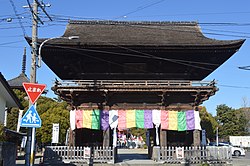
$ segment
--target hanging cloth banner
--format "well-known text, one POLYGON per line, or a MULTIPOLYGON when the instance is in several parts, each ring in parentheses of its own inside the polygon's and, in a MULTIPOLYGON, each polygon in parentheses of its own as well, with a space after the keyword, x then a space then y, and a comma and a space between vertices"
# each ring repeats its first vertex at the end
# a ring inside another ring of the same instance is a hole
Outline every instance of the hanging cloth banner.
POLYGON ((186 119, 186 113, 183 111, 179 111, 177 114, 178 124, 177 122, 178 126, 177 129, 178 127, 178 131, 186 131, 187 130, 186 119))
POLYGON ((108 110, 104 110, 100 112, 101 116, 101 130, 107 130, 109 127, 109 111, 108 110))
POLYGON ((75 119, 76 115, 75 113, 76 111, 75 110, 71 110, 70 113, 70 126, 71 130, 75 130, 76 124, 76 117, 75 119))
POLYGON ((83 128, 83 117, 82 112, 84 111, 80 110, 77 110, 75 113, 75 118, 76 128, 83 128))
POLYGON ((117 128, 115 127, 113 131, 113 147, 116 147, 117 145, 117 128))
POLYGON ((116 128, 118 125, 118 111, 116 110, 110 110, 109 113, 109 124, 111 128, 112 129, 116 128))
POLYGON ((136 119, 134 118, 136 118, 135 114, 136 116, 135 111, 136 110, 127 110, 126 113, 126 126, 127 128, 131 128, 136 127, 136 119))
POLYGON ((92 116, 91 129, 95 129, 99 130, 100 128, 100 123, 101 125, 100 121, 101 123, 100 116, 100 110, 93 110, 91 116, 92 116))
POLYGON ((118 129, 121 130, 127 129, 126 122, 127 118, 126 120, 126 110, 118 110, 118 115, 119 119, 118 117, 118 122, 119 126, 118 124, 118 129))
POLYGON ((90 110, 83 110, 83 114, 82 112, 83 116, 83 128, 87 128, 91 129, 92 127, 92 111, 90 110))
POLYGON ((177 121, 178 123, 177 117, 178 119, 177 112, 178 111, 168 111, 169 116, 169 120, 168 124, 169 122, 169 126, 168 130, 178 130, 178 126, 177 121))
POLYGON ((116 147, 117 143, 117 134, 116 130, 118 125, 118 119, 119 119, 118 115, 118 111, 116 110, 110 110, 109 113, 109 124, 111 128, 112 130, 113 128, 113 147, 116 147))
POLYGON ((145 126, 145 122, 144 124, 145 121, 144 110, 136 110, 135 113, 136 124, 135 124, 137 128, 144 128, 145 126))
POLYGON ((186 113, 186 118, 187 126, 187 130, 194 130, 195 128, 195 121, 194 110, 187 110, 186 113))
POLYGON ((150 110, 109 110, 111 111, 103 110, 79 110, 73 111, 73 109, 70 113, 70 122, 71 128, 75 128, 74 127, 73 123, 75 123, 76 128, 83 128, 107 130, 110 126, 112 130, 116 127, 120 130, 122 130, 135 127, 140 128, 154 128, 153 124, 158 126, 158 128, 161 124, 161 129, 179 131, 194 130, 196 129, 201 130, 200 119, 199 112, 192 110, 182 111, 150 110), (71 118, 75 116, 75 119, 71 118))
POLYGON ((161 129, 168 129, 169 127, 169 115, 168 111, 162 110, 161 113, 161 129))
POLYGON ((194 129, 196 129, 201 130, 200 119, 199 112, 198 111, 194 111, 195 127, 194 129))
POLYGON ((159 145, 159 140, 158 129, 161 123, 161 110, 152 110, 153 123, 155 124, 156 136, 156 145, 159 145))
POLYGON ((190 130, 194 130, 196 129, 201 130, 199 112, 197 111, 192 110, 188 110, 186 111, 162 111, 161 114, 161 128, 166 130, 183 131, 190 130))
POLYGON ((144 128, 153 128, 152 112, 151 110, 150 110, 144 110, 144 128))

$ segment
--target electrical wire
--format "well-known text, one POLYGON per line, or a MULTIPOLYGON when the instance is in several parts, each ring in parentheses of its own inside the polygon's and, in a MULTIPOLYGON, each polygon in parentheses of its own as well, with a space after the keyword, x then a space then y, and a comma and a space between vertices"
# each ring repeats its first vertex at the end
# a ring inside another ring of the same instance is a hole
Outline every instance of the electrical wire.
POLYGON ((23 40, 19 40, 19 41, 8 42, 4 43, 0 43, 0 46, 7 45, 15 43, 19 43, 24 41, 23 40))
POLYGON ((243 34, 250 35, 250 33, 246 32, 233 31, 223 30, 218 30, 212 29, 202 28, 202 30, 212 31, 219 32, 233 33, 234 35, 234 33, 237 34, 243 34))
POLYGON ((250 89, 250 87, 239 86, 229 85, 217 84, 219 86, 228 88, 232 88, 245 89, 250 89))
POLYGON ((11 4, 15 14, 18 19, 19 24, 22 30, 24 38, 26 36, 26 32, 21 20, 21 19, 18 15, 14 2, 11 0, 9 0, 11 4))
POLYGON ((122 15, 118 17, 114 18, 115 20, 121 18, 125 17, 123 16, 128 16, 129 15, 137 12, 150 7, 160 3, 166 0, 160 0, 155 2, 154 2, 150 4, 138 7, 137 9, 122 15))
POLYGON ((135 16, 131 16, 131 18, 139 18, 152 17, 156 18, 157 17, 167 17, 172 16, 170 17, 183 16, 194 16, 209 15, 221 15, 236 14, 250 14, 250 12, 248 11, 239 11, 241 12, 235 11, 237 12, 223 12, 207 13, 186 13, 174 14, 158 15, 149 15, 135 16))

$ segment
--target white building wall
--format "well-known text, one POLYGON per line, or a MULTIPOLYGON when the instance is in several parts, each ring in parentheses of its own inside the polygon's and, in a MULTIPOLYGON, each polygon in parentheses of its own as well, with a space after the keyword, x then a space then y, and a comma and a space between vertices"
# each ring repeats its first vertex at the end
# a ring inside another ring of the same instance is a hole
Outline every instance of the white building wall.
POLYGON ((6 105, 6 101, 1 95, 0 93, 0 124, 4 124, 5 112, 6 105))

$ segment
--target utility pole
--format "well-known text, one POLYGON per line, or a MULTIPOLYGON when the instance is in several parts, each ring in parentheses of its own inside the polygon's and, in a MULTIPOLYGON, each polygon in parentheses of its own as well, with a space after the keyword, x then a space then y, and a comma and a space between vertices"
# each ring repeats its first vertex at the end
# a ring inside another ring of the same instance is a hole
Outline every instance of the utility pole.
MULTIPOLYGON (((32 50, 31 63, 30 79, 30 83, 36 83, 36 78, 37 60, 37 38, 38 20, 38 5, 36 0, 33 1, 32 20, 32 46, 31 44, 32 50)), ((26 150, 25 161, 25 165, 28 166, 32 166, 34 162, 34 151, 32 147, 34 147, 35 137, 34 138, 35 132, 35 128, 28 128, 27 137, 26 150)), ((29 103, 29 107, 32 105, 31 100, 29 103)))

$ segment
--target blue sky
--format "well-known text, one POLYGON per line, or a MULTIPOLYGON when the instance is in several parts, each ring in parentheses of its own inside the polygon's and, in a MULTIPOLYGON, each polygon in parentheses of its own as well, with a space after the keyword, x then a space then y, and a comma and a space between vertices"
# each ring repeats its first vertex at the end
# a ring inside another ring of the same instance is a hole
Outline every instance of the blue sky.
MULTIPOLYGON (((219 91, 207 101, 203 103, 209 112, 215 115, 216 106, 220 104, 224 104, 234 108, 239 108, 243 106, 243 97, 246 102, 247 106, 250 106, 250 71, 238 69, 239 66, 250 66, 249 50, 250 46, 249 40, 250 36, 250 0, 244 0, 231 1, 225 0, 211 0, 207 1, 195 0, 117 0, 100 1, 94 0, 76 0, 72 1, 64 0, 50 0, 43 3, 50 3, 52 7, 46 8, 47 13, 52 17, 53 21, 48 20, 41 10, 40 17, 44 24, 39 26, 38 38, 48 38, 62 36, 66 28, 67 20, 71 19, 94 20, 111 20, 134 21, 197 21, 200 25, 202 31, 206 37, 221 40, 246 39, 246 41, 237 53, 206 78, 205 81, 216 80, 219 91)), ((31 15, 28 8, 22 8, 27 5, 28 0, 0 0, 0 70, 7 80, 17 77, 21 72, 21 65, 24 46, 27 47, 27 58, 26 73, 29 78, 30 68, 30 48, 24 39, 24 34, 31 37, 31 15)), ((50 89, 54 81, 57 76, 43 63, 41 68, 37 70, 37 80, 39 83, 46 84, 49 90, 48 97, 54 97, 54 93, 50 89)), ((30 4, 34 1, 30 0, 30 4)))

